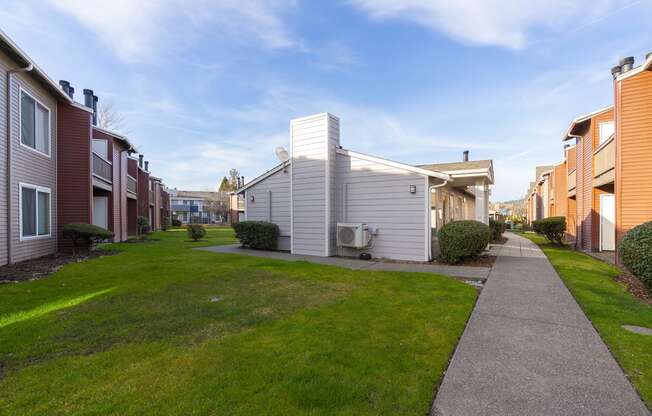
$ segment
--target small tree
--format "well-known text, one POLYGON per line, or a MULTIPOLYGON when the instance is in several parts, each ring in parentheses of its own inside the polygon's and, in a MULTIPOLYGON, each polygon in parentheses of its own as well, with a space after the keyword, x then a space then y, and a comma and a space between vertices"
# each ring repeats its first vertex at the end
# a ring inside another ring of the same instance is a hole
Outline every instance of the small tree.
POLYGON ((148 218, 143 216, 139 216, 137 220, 138 234, 144 234, 149 233, 150 229, 149 222, 148 218))
POLYGON ((63 237, 71 240, 73 248, 73 255, 76 255, 76 251, 78 247, 86 247, 88 250, 98 243, 105 240, 112 238, 114 234, 108 230, 91 224, 81 223, 71 223, 63 226, 62 233, 63 237))

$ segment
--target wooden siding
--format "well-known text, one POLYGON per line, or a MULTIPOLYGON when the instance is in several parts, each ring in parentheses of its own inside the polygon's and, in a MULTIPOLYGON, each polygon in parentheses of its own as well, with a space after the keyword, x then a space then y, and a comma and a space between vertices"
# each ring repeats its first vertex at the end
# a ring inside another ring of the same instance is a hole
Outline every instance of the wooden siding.
POLYGON ((553 175, 554 185, 553 189, 554 201, 554 211, 551 215, 567 217, 567 168, 565 162, 554 167, 553 175))
POLYGON ((630 229, 644 222, 652 220, 652 183, 650 169, 650 163, 652 159, 652 72, 644 71, 639 74, 620 82, 617 98, 617 105, 618 121, 617 125, 618 135, 617 139, 616 206, 617 215, 616 219, 617 241, 630 229))
POLYGON ((339 139, 334 136, 334 131, 339 129, 339 120, 327 113, 293 120, 291 124, 292 166, 291 174, 292 204, 292 249, 293 253, 323 256, 330 255, 331 240, 331 202, 330 195, 334 176, 331 172, 331 159, 336 151, 333 145, 339 139))
POLYGON ((92 195, 91 172, 91 113, 68 104, 60 103, 58 109, 58 171, 58 183, 57 187, 58 195, 59 250, 70 248, 71 244, 62 239, 61 232, 63 225, 71 223, 92 223, 92 195))
MULTIPOLYGON (((364 223, 378 231, 373 247, 363 250, 378 258, 388 258, 400 260, 426 261, 426 239, 424 235, 428 230, 425 222, 426 196, 426 182, 423 176, 377 163, 337 154, 337 167, 338 185, 337 222, 364 223), (416 186, 416 194, 410 194, 410 185, 416 186)), ((338 254, 349 256, 359 256, 360 250, 340 248, 338 254)))
POLYGON ((149 184, 150 180, 149 177, 149 173, 139 167, 138 172, 137 180, 138 184, 138 193, 137 197, 138 205, 138 215, 143 217, 148 218, 149 214, 149 184))
POLYGON ((245 197, 247 201, 246 208, 247 220, 260 221, 269 221, 278 225, 280 230, 280 236, 278 244, 278 248, 282 250, 290 250, 291 228, 290 201, 290 183, 291 167, 289 166, 284 170, 278 171, 256 184, 246 190, 245 197), (271 196, 271 219, 270 216, 270 194, 271 196), (255 201, 250 201, 253 195, 255 201))
MULTIPOLYGON (((13 248, 12 261, 16 262, 53 253, 57 248, 57 147, 57 100, 29 75, 29 73, 17 73, 12 75, 12 82, 10 88, 11 122, 12 170, 13 176, 11 186, 12 204, 10 208, 12 228, 12 244, 13 248), (22 88, 46 106, 50 112, 50 156, 45 156, 20 145, 19 116, 20 88, 22 88), (19 186, 20 182, 50 188, 50 226, 51 236, 20 241, 20 216, 19 207, 20 195, 19 186)), ((0 51, 0 93, 2 97, 0 107, 0 175, 2 179, 0 186, 0 264, 7 264, 7 182, 7 161, 6 113, 6 75, 8 70, 17 68, 14 62, 0 51)))

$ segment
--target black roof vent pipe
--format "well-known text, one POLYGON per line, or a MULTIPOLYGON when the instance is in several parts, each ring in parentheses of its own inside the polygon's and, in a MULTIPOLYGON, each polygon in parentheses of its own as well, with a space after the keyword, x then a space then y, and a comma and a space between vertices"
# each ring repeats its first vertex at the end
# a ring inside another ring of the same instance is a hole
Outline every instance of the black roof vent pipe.
POLYGON ((93 102, 92 100, 93 118, 93 125, 96 126, 97 124, 98 119, 97 114, 97 107, 98 97, 94 95, 92 96, 93 102))
POLYGON ((60 80, 59 83, 65 93, 72 99, 73 97, 71 91, 71 87, 69 82, 65 80, 60 80))
POLYGON ((93 91, 89 89, 85 89, 83 90, 84 100, 84 105, 92 110, 93 106, 93 91))
POLYGON ((140 154, 139 157, 138 165, 142 170, 143 166, 143 163, 144 155, 140 154))
POLYGON ((622 69, 622 74, 626 73, 632 69, 634 65, 635 60, 634 57, 630 56, 623 59, 619 63, 622 69))
POLYGON ((614 79, 616 79, 622 73, 622 69, 621 66, 615 66, 611 68, 611 73, 614 79))
POLYGON ((469 160, 469 151, 467 150, 466 149, 463 153, 463 162, 468 162, 469 160))
POLYGON ((148 170, 149 165, 149 161, 145 161, 144 163, 145 169, 145 171, 149 172, 149 168, 148 170))

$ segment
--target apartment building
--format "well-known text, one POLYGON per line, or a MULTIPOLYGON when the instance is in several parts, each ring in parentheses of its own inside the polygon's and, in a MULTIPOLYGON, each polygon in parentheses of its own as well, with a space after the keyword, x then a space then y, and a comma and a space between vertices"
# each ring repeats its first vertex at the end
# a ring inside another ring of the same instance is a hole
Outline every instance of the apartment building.
MULTIPOLYGON (((128 138, 97 126, 97 109, 98 97, 89 89, 83 91, 84 104, 75 101, 75 88, 66 81, 54 82, 10 39, 0 30, 0 73, 5 81, 0 85, 0 92, 3 96, 0 106, 0 231, 0 265, 42 256, 67 248, 68 243, 60 237, 63 226, 70 223, 91 223, 114 231, 116 241, 124 241, 128 236, 137 232, 138 194, 138 180, 137 161, 130 156, 136 151, 128 138)), ((166 194, 159 192, 160 201, 164 200, 166 194)), ((155 206, 164 208, 162 201, 155 206)), ((164 211, 159 210, 161 219, 164 211)))
POLYGON ((229 222, 228 216, 230 212, 231 198, 231 192, 225 192, 197 191, 179 190, 175 188, 170 190, 170 195, 172 216, 178 220, 183 224, 194 223, 211 224, 229 222))
POLYGON ((562 139, 565 144, 565 161, 553 167, 552 174, 552 186, 554 198, 548 211, 540 212, 537 204, 546 202, 546 190, 544 178, 537 176, 537 184, 528 191, 528 220, 560 214, 560 205, 565 203, 569 237, 574 238, 576 248, 585 251, 596 251, 617 252, 618 244, 626 232, 637 225, 652 220, 652 181, 650 181, 649 166, 652 161, 652 54, 648 54, 643 64, 634 68, 634 57, 623 58, 620 64, 612 69, 615 104, 578 117, 572 120, 562 139), (567 198, 562 202, 565 187, 567 198))

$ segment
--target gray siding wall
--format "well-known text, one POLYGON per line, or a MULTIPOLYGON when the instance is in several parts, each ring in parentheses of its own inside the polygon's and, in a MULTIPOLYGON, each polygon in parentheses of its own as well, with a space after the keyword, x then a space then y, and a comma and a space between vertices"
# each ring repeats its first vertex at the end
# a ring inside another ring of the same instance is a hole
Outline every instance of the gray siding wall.
POLYGON ((337 222, 365 223, 373 230, 379 231, 371 248, 360 250, 339 247, 338 254, 346 256, 358 256, 361 251, 369 253, 374 257, 414 261, 427 261, 427 240, 428 226, 426 222, 426 181, 423 176, 385 165, 344 155, 337 154, 338 197, 337 210, 337 222), (410 194, 410 185, 416 186, 416 194, 410 194))
MULTIPOLYGON (((13 176, 11 186, 12 197, 11 218, 12 223, 13 261, 16 262, 53 253, 56 251, 57 209, 56 187, 57 179, 56 166, 57 142, 57 103, 55 98, 31 78, 30 74, 19 73, 12 75, 11 96, 11 142, 13 158, 13 176), (20 216, 19 207, 20 195, 19 186, 20 182, 50 189, 50 224, 51 236, 20 241, 20 216), (38 153, 21 145, 19 125, 20 87, 34 97, 50 110, 50 157, 38 153)), ((7 166, 6 107, 6 72, 17 67, 6 55, 0 53, 0 198, 0 264, 7 263, 7 214, 6 210, 7 204, 7 166)))
POLYGON ((326 113, 292 120, 291 124, 292 166, 291 184, 292 192, 292 253, 325 256, 331 255, 333 246, 331 239, 333 225, 331 212, 334 208, 334 198, 330 198, 330 194, 334 187, 335 175, 331 170, 334 166, 335 149, 339 144, 339 119, 326 113))
POLYGON ((278 243, 278 249, 283 250, 290 250, 291 233, 290 198, 290 182, 291 168, 289 165, 285 170, 281 170, 264 179, 264 180, 254 185, 245 191, 246 209, 246 216, 247 220, 261 221, 269 221, 278 225, 280 229, 280 235, 278 243), (271 197, 271 219, 270 216, 270 195, 271 197), (251 196, 255 198, 251 202, 251 196))

